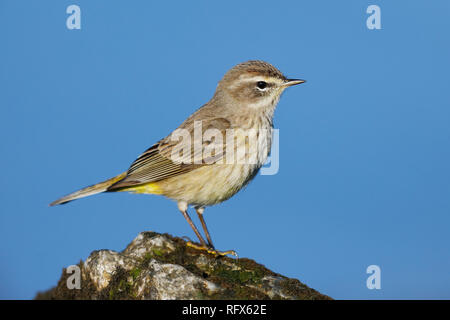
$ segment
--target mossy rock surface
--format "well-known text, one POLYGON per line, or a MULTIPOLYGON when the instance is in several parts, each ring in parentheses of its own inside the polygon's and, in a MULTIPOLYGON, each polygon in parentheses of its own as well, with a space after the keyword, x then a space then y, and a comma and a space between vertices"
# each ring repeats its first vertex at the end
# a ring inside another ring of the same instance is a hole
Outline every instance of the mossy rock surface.
POLYGON ((48 291, 38 293, 35 299, 194 299, 331 299, 297 280, 285 277, 270 270, 250 259, 244 258, 237 259, 226 257, 218 258, 206 252, 189 247, 183 239, 153 232, 142 232, 121 252, 106 250, 93 251, 86 261, 78 263, 80 278, 80 289, 68 289, 68 282, 74 284, 74 277, 64 269, 57 285, 48 291))

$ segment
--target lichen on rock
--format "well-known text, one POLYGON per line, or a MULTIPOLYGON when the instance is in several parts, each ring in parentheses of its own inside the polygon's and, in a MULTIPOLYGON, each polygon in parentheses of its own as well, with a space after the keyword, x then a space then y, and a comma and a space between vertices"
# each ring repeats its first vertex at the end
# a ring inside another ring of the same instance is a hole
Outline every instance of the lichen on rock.
POLYGON ((45 292, 39 293, 35 299, 162 299, 166 300, 179 299, 331 299, 295 279, 291 279, 275 273, 247 258, 235 259, 224 257, 218 258, 206 252, 189 247, 183 239, 153 232, 142 232, 121 252, 109 250, 102 250, 94 251, 85 261, 78 264, 81 271, 81 289, 68 289, 67 280, 69 276, 64 269, 57 286, 45 292))

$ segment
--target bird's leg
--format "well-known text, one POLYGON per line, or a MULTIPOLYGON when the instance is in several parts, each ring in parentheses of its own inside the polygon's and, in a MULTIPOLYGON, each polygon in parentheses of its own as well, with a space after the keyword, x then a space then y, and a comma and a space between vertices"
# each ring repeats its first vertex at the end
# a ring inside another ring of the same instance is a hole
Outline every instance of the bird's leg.
POLYGON ((200 242, 200 246, 188 241, 186 245, 195 249, 205 251, 211 254, 218 256, 225 256, 229 254, 233 255, 237 257, 237 253, 233 250, 223 251, 225 252, 217 251, 212 247, 212 243, 210 239, 209 233, 207 232, 206 225, 202 217, 199 216, 205 229, 208 238, 208 242, 210 246, 208 246, 198 230, 188 214, 187 210, 188 204, 183 201, 178 202, 178 207, 181 212, 190 225, 193 230, 197 236, 200 242))
POLYGON ((208 230, 207 226, 203 217, 204 207, 196 207, 195 209, 200 220, 205 234, 208 242, 208 246, 212 249, 214 249, 214 246, 212 242, 211 237, 208 230))
POLYGON ((201 222, 204 231, 207 238, 208 244, 207 248, 206 246, 200 247, 188 242, 188 245, 198 250, 202 250, 207 251, 207 252, 216 256, 220 256, 233 255, 237 257, 238 257, 237 253, 233 250, 221 251, 219 251, 215 249, 213 244, 205 221, 203 217, 204 207, 196 207, 195 209, 201 222))
POLYGON ((187 202, 181 201, 179 202, 178 203, 178 207, 181 212, 193 230, 197 236, 200 242, 203 247, 207 248, 206 242, 205 241, 198 230, 188 214, 187 210, 188 206, 187 202))

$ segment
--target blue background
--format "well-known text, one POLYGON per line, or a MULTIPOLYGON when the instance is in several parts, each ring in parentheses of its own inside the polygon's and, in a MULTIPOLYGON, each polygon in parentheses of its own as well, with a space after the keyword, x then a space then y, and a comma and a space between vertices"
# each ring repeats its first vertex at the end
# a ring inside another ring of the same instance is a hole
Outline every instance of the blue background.
POLYGON ((141 231, 148 230, 195 237, 174 203, 162 197, 121 193, 100 195, 49 209, 48 203, 65 194, 124 171, 141 152, 167 134, 213 95, 217 82, 232 65, 251 59, 263 59, 275 65, 288 76, 307 79, 308 83, 286 90, 275 114, 275 127, 280 129, 280 172, 272 176, 258 176, 247 188, 227 202, 207 209, 205 216, 218 249, 235 249, 243 257, 250 257, 277 272, 295 278, 324 293, 338 299, 450 298, 450 134, 449 1, 213 1, 30 1, 0 1, 0 132, 1 136, 0 223, 0 298, 28 298, 56 284, 63 268, 87 258, 92 250, 106 248, 120 251, 141 231), (66 29, 66 8, 73 3, 81 6, 81 30, 66 29), (366 9, 371 3, 381 6, 382 30, 368 30, 366 9), (366 268, 373 263, 381 267, 381 290, 366 289, 366 268))

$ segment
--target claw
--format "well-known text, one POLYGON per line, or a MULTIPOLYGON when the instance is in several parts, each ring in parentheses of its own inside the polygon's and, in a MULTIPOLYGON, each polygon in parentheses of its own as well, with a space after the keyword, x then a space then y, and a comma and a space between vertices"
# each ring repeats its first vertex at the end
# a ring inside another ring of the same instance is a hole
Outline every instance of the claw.
POLYGON ((223 251, 219 251, 212 248, 205 247, 200 245, 198 245, 190 241, 189 241, 185 244, 189 247, 193 248, 197 250, 205 251, 208 253, 213 255, 217 257, 221 256, 232 255, 238 258, 236 251, 232 250, 223 251))

